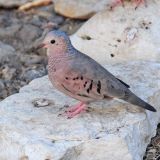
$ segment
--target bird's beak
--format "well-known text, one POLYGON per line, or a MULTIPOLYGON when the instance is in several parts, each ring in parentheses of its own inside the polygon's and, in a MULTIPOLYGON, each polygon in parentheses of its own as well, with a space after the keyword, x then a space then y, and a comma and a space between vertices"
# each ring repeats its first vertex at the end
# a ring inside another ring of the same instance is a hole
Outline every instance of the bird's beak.
POLYGON ((36 50, 43 48, 45 48, 46 44, 44 43, 39 44, 36 48, 36 50))

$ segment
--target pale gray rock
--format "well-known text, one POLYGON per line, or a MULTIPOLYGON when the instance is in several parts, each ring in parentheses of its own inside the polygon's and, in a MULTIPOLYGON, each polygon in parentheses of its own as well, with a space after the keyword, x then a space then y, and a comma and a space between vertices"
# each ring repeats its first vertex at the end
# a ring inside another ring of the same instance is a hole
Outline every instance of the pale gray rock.
POLYGON ((7 81, 12 79, 15 74, 16 70, 16 68, 11 68, 6 65, 4 65, 4 66, 1 72, 2 72, 3 78, 7 81))
POLYGON ((94 103, 90 105, 89 112, 81 114, 73 119, 67 119, 63 116, 58 116, 59 113, 63 113, 66 108, 62 107, 66 104, 74 104, 76 101, 55 90, 49 81, 47 76, 34 80, 28 85, 22 88, 19 93, 11 96, 0 102, 0 137, 1 141, 0 150, 0 159, 7 159, 11 160, 27 158, 30 160, 42 160, 46 159, 55 160, 101 160, 105 159, 112 160, 142 160, 147 146, 149 144, 151 137, 155 136, 157 124, 160 120, 159 116, 160 106, 160 79, 156 78, 160 76, 160 64, 153 62, 136 62, 132 62, 110 66, 105 65, 106 68, 115 75, 130 85, 132 90, 139 96, 151 104, 157 109, 157 113, 155 113, 141 109, 125 102, 114 100, 94 103), (46 106, 38 108, 34 105, 38 98, 49 102, 46 106))
POLYGON ((34 70, 34 68, 26 70, 25 72, 24 70, 24 75, 23 73, 22 78, 26 80, 28 82, 29 82, 34 79, 37 78, 41 77, 47 74, 47 72, 45 68, 43 67, 40 68, 40 66, 37 70, 36 67, 34 70))
POLYGON ((30 0, 0 0, 0 5, 1 7, 5 7, 8 8, 9 7, 10 8, 19 6, 29 1, 30 0))
POLYGON ((3 79, 0 79, 0 92, 1 90, 0 95, 0 99, 1 101, 1 97, 7 97, 7 95, 8 95, 6 90, 5 89, 5 83, 3 79))
POLYGON ((15 49, 11 46, 0 41, 0 62, 1 62, 6 59, 10 57, 10 56, 14 56, 15 54, 15 49))
POLYGON ((147 7, 140 5, 135 11, 133 3, 125 3, 125 7, 120 6, 111 11, 106 10, 97 14, 87 21, 71 38, 73 44, 76 48, 82 52, 87 54, 102 64, 115 63, 136 60, 160 61, 160 33, 159 35, 160 27, 160 11, 159 13, 160 3, 157 1, 147 1, 147 7))
POLYGON ((32 48, 32 46, 34 42, 38 37, 41 32, 41 29, 33 25, 29 24, 25 25, 24 25, 18 34, 19 34, 20 37, 24 44, 23 43, 24 49, 32 48))

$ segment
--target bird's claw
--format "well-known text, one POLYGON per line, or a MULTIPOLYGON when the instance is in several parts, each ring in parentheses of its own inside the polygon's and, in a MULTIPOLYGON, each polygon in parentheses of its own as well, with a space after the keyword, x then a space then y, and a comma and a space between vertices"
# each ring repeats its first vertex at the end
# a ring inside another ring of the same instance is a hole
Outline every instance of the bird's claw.
POLYGON ((60 116, 64 116, 62 115, 67 116, 67 119, 70 119, 74 117, 82 112, 85 112, 86 110, 86 104, 82 103, 79 104, 71 107, 69 107, 64 113, 57 115, 60 116))
POLYGON ((68 112, 66 113, 67 119, 70 119, 81 113, 83 113, 87 111, 84 109, 80 110, 79 110, 72 112, 68 112))

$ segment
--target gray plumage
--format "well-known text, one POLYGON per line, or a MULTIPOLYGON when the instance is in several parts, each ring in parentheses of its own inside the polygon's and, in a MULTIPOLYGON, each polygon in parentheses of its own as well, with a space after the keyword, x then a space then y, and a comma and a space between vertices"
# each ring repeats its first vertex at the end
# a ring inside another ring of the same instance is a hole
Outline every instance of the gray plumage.
POLYGON ((88 103, 96 101, 114 98, 118 98, 151 111, 155 112, 157 110, 149 104, 142 100, 129 90, 129 85, 122 81, 118 79, 109 72, 102 66, 90 57, 80 52, 73 47, 68 37, 64 32, 58 31, 53 31, 48 33, 44 41, 45 46, 47 49, 49 68, 48 73, 49 73, 49 77, 52 83, 57 89, 66 94, 84 103, 88 103), (54 40, 54 44, 50 43, 54 40))

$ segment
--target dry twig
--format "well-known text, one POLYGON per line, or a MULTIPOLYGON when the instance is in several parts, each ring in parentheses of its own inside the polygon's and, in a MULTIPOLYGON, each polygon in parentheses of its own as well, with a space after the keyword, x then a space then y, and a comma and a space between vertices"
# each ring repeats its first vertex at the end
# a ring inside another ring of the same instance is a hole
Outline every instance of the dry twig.
POLYGON ((24 11, 28 10, 32 8, 43 6, 46 6, 52 4, 52 0, 36 0, 32 2, 29 2, 20 6, 19 9, 20 11, 24 11))

